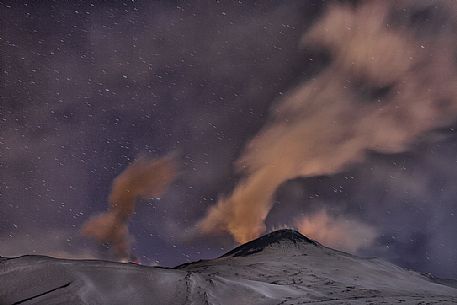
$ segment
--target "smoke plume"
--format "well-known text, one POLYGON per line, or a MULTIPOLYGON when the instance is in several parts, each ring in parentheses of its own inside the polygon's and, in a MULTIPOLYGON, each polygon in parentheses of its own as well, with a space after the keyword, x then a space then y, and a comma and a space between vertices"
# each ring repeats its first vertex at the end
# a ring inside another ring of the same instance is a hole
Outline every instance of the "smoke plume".
POLYGON ((83 226, 82 231, 83 235, 91 237, 102 243, 108 243, 112 246, 117 257, 122 260, 130 258, 130 242, 128 226, 128 221, 135 209, 135 202, 140 199, 146 199, 152 197, 157 197, 165 191, 176 175, 176 167, 173 157, 165 157, 160 159, 149 160, 144 158, 140 158, 127 167, 113 182, 111 192, 109 196, 109 202, 110 206, 107 212, 91 219, 83 226))
POLYGON ((363 161, 367 152, 394 153, 405 151, 416 138, 430 130, 448 125, 457 118, 457 75, 455 67, 456 41, 451 29, 443 27, 434 33, 420 32, 414 25, 395 21, 392 14, 423 2, 364 1, 359 5, 333 4, 303 36, 302 42, 304 47, 325 49, 330 55, 331 63, 314 78, 299 85, 276 104, 269 122, 248 144, 235 167, 245 175, 231 195, 220 199, 216 205, 210 208, 207 215, 198 225, 203 232, 226 231, 233 235, 235 240, 241 243, 253 239, 265 231, 265 220, 272 207, 272 198, 280 185, 290 179, 334 174, 343 170, 353 163, 363 161))
POLYGON ((329 246, 336 249, 353 253, 357 252, 360 249, 371 245, 374 241, 377 235, 376 230, 372 227, 366 224, 362 223, 355 219, 340 217, 331 215, 325 210, 321 210, 309 216, 305 216, 295 221, 295 225, 299 231, 301 233, 309 237, 309 238, 317 240, 326 246, 329 246))

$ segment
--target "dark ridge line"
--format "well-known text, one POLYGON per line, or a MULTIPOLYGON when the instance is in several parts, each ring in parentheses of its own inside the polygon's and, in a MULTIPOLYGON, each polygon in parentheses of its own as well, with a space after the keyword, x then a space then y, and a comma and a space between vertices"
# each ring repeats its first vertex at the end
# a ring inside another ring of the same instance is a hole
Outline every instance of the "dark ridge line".
POLYGON ((11 305, 18 305, 36 298, 50 293, 55 291, 61 289, 68 287, 73 282, 69 282, 65 284, 56 288, 52 289, 37 295, 30 297, 26 299, 21 300, 14 303, 11 305))
POLYGON ((189 266, 197 264, 207 262, 209 262, 213 259, 200 259, 196 261, 183 263, 169 269, 183 269, 189 266))

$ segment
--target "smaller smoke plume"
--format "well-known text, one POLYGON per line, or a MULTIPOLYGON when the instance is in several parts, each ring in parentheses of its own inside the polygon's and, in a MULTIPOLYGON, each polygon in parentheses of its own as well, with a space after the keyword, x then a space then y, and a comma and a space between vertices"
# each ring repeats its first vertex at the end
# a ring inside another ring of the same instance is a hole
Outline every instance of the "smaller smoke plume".
POLYGON ((130 242, 128 226, 128 221, 135 209, 135 202, 140 199, 145 199, 159 196, 165 191, 176 175, 176 166, 173 157, 168 156, 160 159, 149 160, 144 158, 140 158, 127 167, 113 182, 111 192, 109 196, 109 210, 105 213, 91 219, 82 227, 82 234, 86 236, 91 237, 102 243, 109 243, 113 248, 117 257, 122 260, 130 258, 130 242))
POLYGON ((295 225, 299 232, 310 238, 318 241, 326 246, 347 252, 356 253, 359 249, 370 246, 374 241, 377 235, 376 230, 372 227, 366 224, 359 222, 358 220, 344 217, 332 216, 325 210, 321 210, 313 214, 296 220, 295 225))

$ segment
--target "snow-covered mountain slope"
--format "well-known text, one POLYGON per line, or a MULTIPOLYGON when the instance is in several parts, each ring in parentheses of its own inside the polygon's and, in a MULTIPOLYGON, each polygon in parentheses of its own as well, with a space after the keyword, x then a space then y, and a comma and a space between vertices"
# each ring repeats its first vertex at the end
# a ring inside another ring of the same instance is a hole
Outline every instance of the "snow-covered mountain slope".
POLYGON ((33 304, 51 305, 56 304, 107 304, 111 305, 170 304, 210 304, 227 305, 260 304, 264 305, 319 304, 457 304, 457 289, 440 283, 418 273, 406 270, 381 260, 360 258, 324 247, 292 230, 279 230, 245 244, 216 259, 181 265, 175 268, 148 267, 100 261, 87 261, 66 260, 37 256, 27 256, 0 260, 0 305, 33 304))

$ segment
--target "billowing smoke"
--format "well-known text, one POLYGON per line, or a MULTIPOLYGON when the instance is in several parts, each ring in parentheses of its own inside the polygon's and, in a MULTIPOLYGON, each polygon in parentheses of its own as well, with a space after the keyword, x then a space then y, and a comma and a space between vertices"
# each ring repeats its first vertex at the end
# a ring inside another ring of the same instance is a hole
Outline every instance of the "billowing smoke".
POLYGON ((295 225, 299 232, 312 239, 316 240, 325 245, 336 249, 353 253, 356 253, 359 249, 368 247, 372 244, 377 236, 376 229, 355 219, 339 216, 333 216, 325 210, 319 210, 319 211, 311 215, 301 217, 295 221, 295 225))
POLYGON ((128 221, 135 209, 135 202, 140 199, 145 199, 159 196, 165 191, 176 175, 176 166, 173 157, 168 156, 160 159, 149 160, 145 158, 139 158, 130 165, 113 181, 112 188, 109 198, 109 202, 110 206, 107 212, 91 219, 82 227, 82 233, 97 240, 102 243, 107 243, 112 246, 117 257, 122 260, 130 258, 130 239, 128 227, 128 221))
POLYGON ((425 6, 429 2, 363 1, 359 6, 340 4, 333 4, 303 36, 303 48, 320 48, 330 55, 331 63, 313 79, 304 82, 278 101, 272 112, 272 119, 248 144, 236 165, 244 176, 231 195, 220 199, 216 205, 210 208, 207 215, 198 225, 203 232, 227 231, 239 242, 247 242, 265 231, 265 220, 272 207, 272 198, 280 185, 290 179, 334 174, 343 170, 353 163, 363 161, 367 152, 395 153, 405 151, 417 137, 433 129, 449 125, 457 116, 457 75, 455 67, 456 42, 452 28, 443 27, 433 32, 419 31, 417 26, 395 21, 395 13, 411 6, 425 6))

